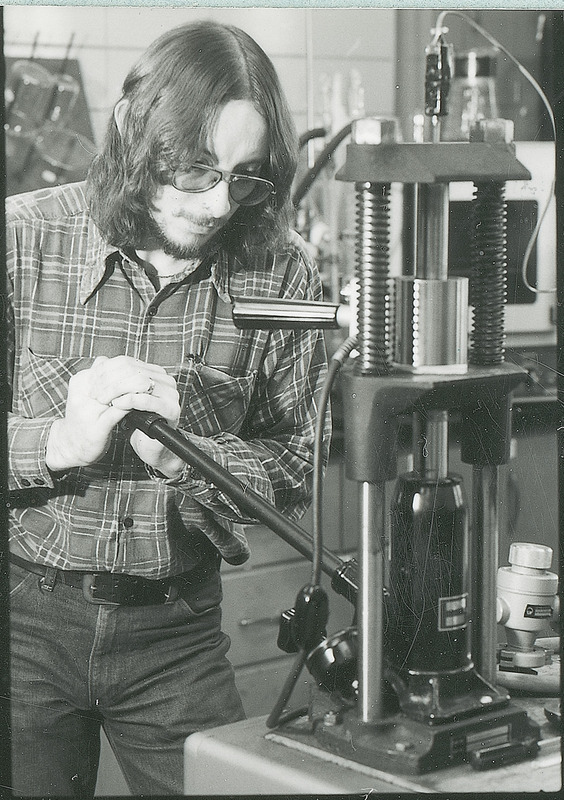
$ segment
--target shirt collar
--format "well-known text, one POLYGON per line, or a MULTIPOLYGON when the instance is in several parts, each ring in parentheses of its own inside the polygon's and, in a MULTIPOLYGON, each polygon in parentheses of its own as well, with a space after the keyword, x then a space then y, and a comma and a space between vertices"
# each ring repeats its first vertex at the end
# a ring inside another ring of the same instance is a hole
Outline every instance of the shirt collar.
POLYGON ((101 284, 112 272, 121 255, 115 246, 111 245, 103 239, 97 227, 92 220, 88 220, 90 228, 84 267, 81 277, 79 298, 82 304, 86 303, 90 297, 94 294, 101 284))
MULTIPOLYGON (((82 304, 86 303, 112 274, 116 265, 128 257, 121 250, 105 241, 92 221, 89 222, 94 227, 90 233, 86 259, 81 278, 80 291, 80 300, 82 304)), ((229 262, 226 253, 221 249, 210 255, 210 279, 218 294, 219 298, 225 302, 230 302, 229 287, 229 262)))
POLYGON ((211 280, 216 290, 219 297, 223 302, 230 303, 231 299, 229 289, 229 260, 225 250, 218 250, 211 264, 211 280))

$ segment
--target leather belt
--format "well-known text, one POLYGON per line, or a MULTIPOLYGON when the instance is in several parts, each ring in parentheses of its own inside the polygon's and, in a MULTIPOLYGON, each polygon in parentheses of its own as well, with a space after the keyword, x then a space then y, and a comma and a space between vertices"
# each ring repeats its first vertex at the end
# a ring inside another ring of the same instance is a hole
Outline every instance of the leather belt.
POLYGON ((41 576, 41 588, 47 591, 52 591, 56 582, 76 588, 82 589, 85 599, 90 603, 132 606, 159 605, 172 602, 178 598, 182 590, 200 583, 218 569, 219 557, 207 558, 192 570, 168 579, 149 579, 134 575, 105 572, 90 572, 60 569, 28 561, 10 552, 10 562, 30 572, 41 576))

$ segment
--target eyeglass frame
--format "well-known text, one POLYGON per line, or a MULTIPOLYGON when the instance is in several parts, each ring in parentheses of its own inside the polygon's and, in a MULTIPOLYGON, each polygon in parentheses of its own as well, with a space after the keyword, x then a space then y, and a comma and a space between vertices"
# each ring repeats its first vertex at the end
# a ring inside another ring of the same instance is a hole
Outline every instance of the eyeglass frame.
POLYGON ((276 194, 274 183, 267 179, 262 178, 258 176, 236 173, 203 164, 199 162, 195 162, 186 167, 179 167, 173 173, 172 184, 175 189, 184 193, 202 193, 210 190, 219 184, 222 180, 226 182, 228 186, 230 198, 236 203, 243 206, 247 205, 233 198, 230 191, 231 183, 239 179, 246 179, 270 187, 269 195, 253 204, 248 204, 248 207, 259 204, 271 196, 276 194), (199 189, 184 189, 176 185, 176 181, 177 175, 184 173, 193 167, 197 167, 206 171, 217 174, 217 180, 209 186, 199 189))

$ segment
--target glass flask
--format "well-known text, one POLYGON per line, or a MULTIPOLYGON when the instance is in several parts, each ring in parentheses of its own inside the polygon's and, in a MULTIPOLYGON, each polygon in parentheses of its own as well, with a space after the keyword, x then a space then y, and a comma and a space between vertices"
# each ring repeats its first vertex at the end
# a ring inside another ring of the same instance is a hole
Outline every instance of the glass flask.
POLYGON ((53 92, 53 76, 49 71, 36 62, 25 60, 21 60, 14 63, 6 79, 5 96, 5 129, 8 136, 23 137, 34 137, 45 121, 53 92))
POLYGON ((496 72, 496 56, 493 51, 472 50, 455 55, 454 63, 454 74, 451 85, 448 103, 448 115, 441 120, 441 141, 467 141, 472 124, 482 119, 494 119, 498 117, 495 80, 496 72))
POLYGON ((71 76, 67 74, 57 74, 53 76, 53 88, 47 116, 47 121, 55 125, 63 126, 68 120, 70 116, 77 99, 80 92, 80 87, 77 81, 71 76))

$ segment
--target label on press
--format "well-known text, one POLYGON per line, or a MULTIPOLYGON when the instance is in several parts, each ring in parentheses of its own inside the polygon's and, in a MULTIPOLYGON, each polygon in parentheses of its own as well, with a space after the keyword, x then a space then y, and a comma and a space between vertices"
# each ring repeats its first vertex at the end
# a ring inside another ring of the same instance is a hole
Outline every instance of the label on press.
POLYGON ((467 621, 467 605, 468 595, 465 593, 461 595, 439 598, 439 608, 438 631, 449 631, 459 629, 466 627, 467 621))
POLYGON ((552 605, 543 605, 527 604, 525 608, 524 615, 525 618, 545 619, 552 617, 552 605))

